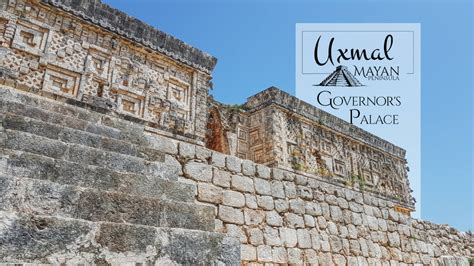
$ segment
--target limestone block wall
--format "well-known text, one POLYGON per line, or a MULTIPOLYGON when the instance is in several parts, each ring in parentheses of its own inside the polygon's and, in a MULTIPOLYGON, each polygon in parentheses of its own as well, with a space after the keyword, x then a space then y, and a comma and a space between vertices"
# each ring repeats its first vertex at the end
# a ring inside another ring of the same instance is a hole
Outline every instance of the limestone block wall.
POLYGON ((215 230, 238 238, 241 242, 241 259, 243 264, 280 263, 334 265, 454 265, 468 265, 468 258, 472 257, 474 249, 473 234, 460 232, 446 225, 438 225, 425 221, 417 220, 396 211, 395 204, 368 192, 328 183, 316 175, 302 175, 291 171, 269 167, 187 143, 164 138, 159 143, 163 150, 176 157, 183 167, 183 175, 181 181, 194 184, 196 188, 196 201, 215 206, 215 230))
POLYGON ((194 187, 194 201, 214 207, 214 230, 240 239, 241 245, 241 259, 243 263, 278 263, 336 265, 378 265, 467 263, 467 257, 473 257, 473 234, 459 232, 450 227, 413 219, 397 211, 396 198, 381 197, 360 186, 350 186, 346 183, 356 177, 361 181, 381 180, 380 188, 390 192, 399 181, 403 189, 398 194, 405 203, 410 203, 403 150, 366 132, 343 123, 335 117, 275 89, 268 90, 250 98, 245 106, 250 112, 235 117, 242 119, 228 148, 237 155, 259 162, 276 162, 274 168, 204 148, 207 118, 207 100, 212 70, 216 59, 180 41, 96 0, 1 0, 0 5, 0 84, 63 102, 87 107, 90 112, 125 120, 144 126, 140 133, 150 137, 149 148, 166 153, 164 164, 178 170, 172 173, 160 172, 194 187), (362 163, 353 165, 345 153, 350 153, 362 163), (384 155, 369 149, 366 145, 379 148, 384 155), (376 174, 387 173, 387 179, 376 174), (391 171, 378 171, 386 167, 391 171))
MULTIPOLYGON (((223 233, 233 237, 231 242, 240 241, 240 255, 233 250, 228 254, 229 245, 223 249, 214 242, 195 237, 199 232, 181 231, 176 256, 183 259, 180 254, 185 253, 184 261, 200 261, 199 256, 215 255, 222 251, 225 257, 239 256, 243 264, 277 263, 335 265, 467 265, 467 258, 473 256, 473 234, 459 232, 450 227, 413 219, 396 211, 394 203, 369 192, 346 187, 315 175, 303 174, 288 170, 273 168, 210 150, 201 146, 148 132, 142 124, 95 112, 91 105, 59 103, 11 89, 2 89, 2 132, 3 158, 0 171, 11 177, 2 179, 2 208, 10 212, 15 205, 25 216, 37 212, 43 213, 42 207, 55 219, 88 219, 88 214, 96 212, 107 222, 123 222, 130 226, 143 225, 195 228, 223 233), (171 210, 180 210, 178 215, 142 204, 149 201, 155 202, 162 198, 186 200, 186 204, 173 201, 167 203, 171 210), (87 198, 89 203, 77 208, 69 198, 74 195, 94 195, 87 198), (104 196, 122 191, 115 202, 104 196), (167 182, 171 180, 174 186, 155 183, 157 178, 167 182), (60 201, 55 191, 62 191, 67 196, 60 201), (98 211, 110 209, 121 210, 109 213, 98 211), (30 181, 14 178, 17 174, 30 181), (32 191, 23 189, 24 185, 31 186, 32 191), (192 211, 183 207, 192 203, 192 211), (105 136, 93 136, 99 132, 105 136), (59 183, 54 186, 49 180, 59 183)), ((32 237, 37 240, 21 242, 19 247, 28 249, 30 244, 37 250, 44 250, 44 246, 54 246, 54 251, 61 252, 78 236, 68 229, 61 229, 59 237, 54 230, 45 234, 41 225, 35 234, 23 229, 5 230, 0 238, 7 245, 2 250, 7 256, 22 257, 23 251, 16 246, 17 235, 32 237)), ((132 232, 117 239, 122 251, 135 249, 134 241, 142 237, 132 232)), ((14 220, 24 225, 29 218, 9 218, 0 213, 1 218, 7 221, 14 220)), ((140 251, 159 242, 149 242, 146 237, 140 251)), ((12 228, 12 222, 4 222, 5 228, 12 228)), ((73 259, 81 254, 68 253, 73 259)), ((142 234, 155 234, 154 229, 142 234)), ((82 231, 88 235, 89 226, 82 231)), ((223 239, 219 233, 216 240, 223 239)), ((111 242, 105 238, 104 245, 111 242)))
POLYGON ((413 210, 415 201, 411 194, 405 150, 385 140, 378 137, 274 87, 271 87, 248 98, 247 102, 240 106, 215 103, 209 108, 209 123, 208 128, 207 147, 228 154, 269 166, 282 168, 297 172, 314 174, 323 178, 329 182, 338 183, 345 186, 359 188, 376 193, 398 204, 399 208, 409 212, 413 210), (222 149, 226 143, 228 148, 222 149))

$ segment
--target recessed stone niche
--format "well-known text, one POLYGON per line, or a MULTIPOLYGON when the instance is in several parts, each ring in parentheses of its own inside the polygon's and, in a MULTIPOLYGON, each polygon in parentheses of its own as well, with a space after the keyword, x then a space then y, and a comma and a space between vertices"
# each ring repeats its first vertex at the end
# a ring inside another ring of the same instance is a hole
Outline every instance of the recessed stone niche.
POLYGON ((118 109, 118 111, 122 113, 139 117, 143 117, 144 109, 144 103, 145 97, 133 93, 125 90, 112 90, 114 91, 112 92, 116 94, 116 101, 118 109))
POLYGON ((90 49, 89 51, 89 55, 87 56, 86 67, 86 71, 91 72, 96 75, 96 77, 106 80, 109 72, 110 62, 110 56, 105 53, 99 51, 94 49, 90 49))
POLYGON ((32 54, 40 56, 44 52, 49 34, 49 30, 47 28, 25 21, 17 21, 16 29, 12 44, 12 47, 21 50, 25 51, 32 54))
POLYGON ((177 80, 179 79, 170 78, 170 81, 168 87, 168 98, 172 103, 176 103, 180 108, 185 108, 188 112, 190 105, 190 97, 189 88, 190 88, 189 84, 183 81, 177 80))
POLYGON ((71 98, 77 97, 79 87, 80 79, 80 74, 64 69, 52 65, 48 65, 46 70, 42 89, 45 91, 71 98))

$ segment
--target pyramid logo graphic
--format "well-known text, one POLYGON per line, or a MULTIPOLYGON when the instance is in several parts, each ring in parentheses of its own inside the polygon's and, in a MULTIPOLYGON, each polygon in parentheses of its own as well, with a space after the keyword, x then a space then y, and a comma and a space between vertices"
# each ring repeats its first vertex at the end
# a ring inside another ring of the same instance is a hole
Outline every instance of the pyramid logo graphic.
POLYGON ((321 82, 318 86, 333 86, 352 87, 365 86, 357 80, 350 72, 347 68, 346 66, 340 65, 341 66, 337 66, 335 71, 333 72, 321 82))

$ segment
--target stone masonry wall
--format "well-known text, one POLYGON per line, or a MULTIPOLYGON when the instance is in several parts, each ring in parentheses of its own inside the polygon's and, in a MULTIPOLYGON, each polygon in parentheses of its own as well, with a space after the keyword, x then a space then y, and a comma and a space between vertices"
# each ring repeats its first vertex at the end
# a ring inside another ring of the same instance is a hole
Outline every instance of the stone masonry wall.
POLYGON ((393 203, 369 193, 327 183, 317 176, 296 174, 291 171, 268 167, 235 157, 212 151, 203 147, 164 138, 159 143, 161 149, 179 160, 183 167, 182 181, 196 185, 196 201, 203 203, 209 203, 216 208, 215 230, 239 238, 241 242, 241 255, 242 263, 280 263, 334 265, 427 265, 468 265, 467 259, 473 256, 474 245, 472 234, 460 232, 446 225, 439 225, 415 219, 395 211, 393 203))
MULTIPOLYGON (((170 197, 174 190, 156 190, 145 185, 157 178, 170 179, 188 187, 191 191, 179 193, 186 197, 189 193, 195 205, 201 208, 209 207, 204 221, 202 216, 197 220, 187 218, 174 221, 192 228, 199 224, 208 230, 213 230, 241 240, 240 255, 242 264, 276 263, 334 265, 468 265, 467 258, 471 257, 474 249, 472 234, 459 232, 448 226, 415 220, 396 211, 394 203, 369 192, 330 183, 316 175, 305 175, 277 168, 272 168, 233 156, 227 155, 196 145, 148 132, 143 125, 96 112, 88 106, 75 107, 66 103, 51 106, 53 101, 29 96, 24 98, 25 93, 9 89, 13 93, 3 93, 1 101, 6 103, 1 109, 16 111, 20 100, 8 104, 9 99, 23 99, 21 103, 34 106, 15 115, 33 115, 34 119, 3 124, 7 129, 7 147, 60 158, 65 151, 62 147, 40 149, 52 145, 55 131, 46 131, 38 120, 59 121, 58 111, 111 125, 127 130, 126 139, 146 140, 146 148, 140 156, 159 154, 158 162, 143 162, 138 158, 116 154, 112 158, 109 149, 133 154, 133 145, 101 145, 93 151, 105 154, 91 153, 77 158, 68 153, 67 158, 83 163, 104 165, 114 171, 129 171, 145 174, 141 177, 148 195, 170 197), (12 128, 36 133, 50 137, 35 137, 36 141, 21 141, 20 136, 28 133, 15 132, 12 128), (47 119, 50 111, 55 119, 47 119)), ((68 183, 82 182, 75 179, 88 179, 86 183, 98 184, 98 190, 114 188, 127 191, 137 189, 136 179, 112 179, 108 176, 94 172, 83 175, 72 169, 61 174, 56 167, 65 171, 61 163, 51 167, 50 159, 20 163, 0 162, 2 169, 20 167, 20 171, 6 172, 14 176, 18 174, 37 179, 45 178, 68 183), (32 170, 38 166, 37 174, 21 168, 31 164, 32 170)), ((133 201, 127 210, 133 211, 133 217, 146 217, 133 220, 140 224, 162 224, 162 217, 173 220, 176 216, 144 210, 138 201, 133 201)), ((125 201, 117 205, 111 205, 101 197, 90 197, 91 205, 83 205, 82 209, 85 214, 114 206, 121 212, 103 214, 102 218, 120 221, 125 201)), ((13 204, 20 204, 26 214, 37 211, 33 198, 14 191, 8 184, 0 183, 13 204), (17 197, 28 199, 18 201, 17 197)), ((54 201, 60 209, 59 215, 69 217, 79 215, 69 209, 71 203, 68 196, 61 201, 47 190, 38 187, 36 194, 54 201)), ((189 244, 194 235, 183 232, 183 246, 178 252, 190 253, 199 241, 189 244)), ((61 246, 50 242, 50 238, 39 232, 43 242, 32 241, 40 249, 40 243, 53 244, 58 252, 62 252, 61 246)), ((71 118, 58 124, 81 128, 77 118, 71 118)), ((69 137, 91 151, 83 145, 92 145, 87 138, 69 137)), ((122 241, 135 241, 136 236, 124 235, 122 241)), ((72 231, 65 230, 60 233, 69 238, 72 231)), ((169 208, 181 209, 184 205, 177 203, 169 208)), ((124 251, 135 246, 122 244, 124 251)), ((5 243, 11 245, 17 243, 7 238, 5 243)), ((111 193, 106 191, 97 191, 97 195, 111 193)), ((182 210, 189 216, 193 211, 182 210)), ((193 261, 200 260, 193 257, 186 257, 193 261)), ((12 227, 6 222, 5 228, 12 227)), ((21 256, 22 252, 11 255, 21 256)), ((60 140, 68 139, 61 135, 60 140)), ((24 234, 15 229, 15 233, 24 234)))
POLYGON ((411 195, 411 191, 409 183, 407 162, 405 158, 405 150, 395 145, 315 107, 275 87, 271 87, 250 97, 244 105, 222 105, 214 102, 209 109, 209 125, 207 129, 217 134, 208 134, 208 147, 215 150, 269 166, 282 168, 297 172, 314 174, 324 178, 329 182, 362 189, 373 192, 390 200, 398 205, 398 209, 408 213, 414 209, 415 200, 411 195), (220 149, 214 145, 217 139, 221 143, 228 143, 228 150, 220 149), (218 135, 219 129, 225 133, 218 135))
MULTIPOLYGON (((210 222, 203 222, 199 215, 179 222, 190 223, 185 229, 192 229, 197 220, 207 229, 235 237, 241 241, 241 260, 243 264, 281 263, 286 264, 355 265, 405 265, 409 264, 466 265, 474 250, 473 234, 459 232, 447 226, 416 220, 398 212, 394 200, 373 193, 360 186, 345 186, 343 182, 331 182, 332 172, 352 183, 355 176, 361 181, 379 179, 378 173, 386 173, 387 179, 404 182, 406 177, 404 150, 365 132, 348 126, 319 110, 275 89, 270 89, 250 98, 245 107, 252 113, 246 118, 239 105, 237 112, 242 120, 229 139, 235 139, 227 149, 258 162, 266 162, 277 159, 281 168, 273 168, 204 148, 208 112, 207 101, 211 75, 216 59, 180 41, 96 0, 0 0, 0 84, 13 90, 17 89, 61 102, 65 105, 74 104, 95 115, 127 121, 132 125, 140 125, 139 133, 147 137, 146 148, 164 153, 163 168, 155 173, 161 178, 173 178, 192 187, 194 203, 211 211, 210 222), (350 149, 362 163, 354 166, 342 154, 350 149), (364 146, 376 147, 396 157, 395 163, 364 146), (348 145, 345 137, 350 136, 363 144, 348 145), (286 111, 300 115, 297 120, 288 119, 286 111), (306 154, 310 150, 300 151, 301 147, 312 147, 315 154, 306 154), (384 172, 377 171, 382 166, 393 170, 384 172), (284 144, 288 147, 278 151, 275 146, 284 144), (176 170, 169 174, 167 167, 176 170), (327 149, 327 155, 318 153, 327 149)), ((137 219, 137 224, 157 220, 154 213, 141 211, 138 203, 130 208, 134 213, 148 217, 137 219)), ((144 169, 152 166, 144 163, 135 165, 133 170, 150 178, 144 169)), ((183 245, 182 251, 195 251, 184 236, 183 245)), ((408 182, 399 192, 409 201, 408 182)), ((110 162, 114 171, 121 171, 117 159, 110 162)), ((390 192, 398 186, 383 183, 383 189, 390 192)), ((100 160, 90 162, 96 164, 108 158, 95 154, 100 160)), ((28 142, 19 141, 18 146, 26 149, 28 142)), ((3 183, 0 188, 15 194, 3 183)), ((64 235, 72 234, 71 230, 64 230, 64 235)), ((192 240, 193 234, 183 231, 192 240)), ((50 237, 44 240, 51 245, 50 237)), ((108 220, 115 217, 104 215, 108 220)))
POLYGON ((216 62, 215 58, 173 37, 98 1, 86 0, 76 1, 62 0, 64 1, 1 0, 0 5, 0 79, 4 79, 18 88, 48 97, 71 99, 93 104, 118 114, 145 121, 151 129, 177 137, 185 138, 196 143, 203 143, 206 129, 206 105, 212 70, 216 62))

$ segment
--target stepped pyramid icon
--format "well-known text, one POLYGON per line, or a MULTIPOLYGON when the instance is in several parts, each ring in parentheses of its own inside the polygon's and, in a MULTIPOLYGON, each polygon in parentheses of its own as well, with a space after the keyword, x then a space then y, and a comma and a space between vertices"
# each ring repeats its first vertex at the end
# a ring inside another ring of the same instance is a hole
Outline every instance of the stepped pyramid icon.
POLYGON ((340 65, 341 66, 337 66, 335 71, 333 72, 320 83, 319 86, 337 86, 352 87, 363 86, 350 72, 347 68, 346 66, 340 65))

